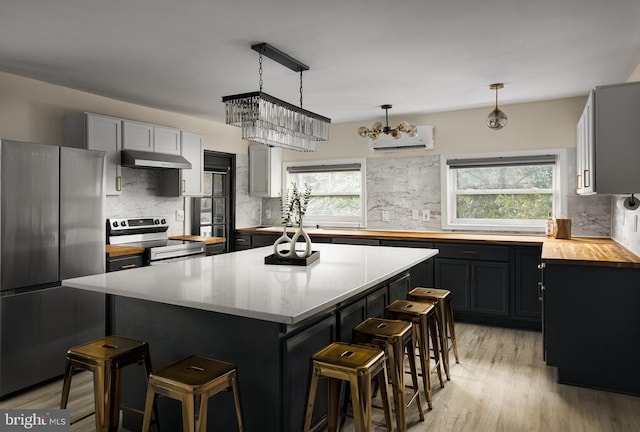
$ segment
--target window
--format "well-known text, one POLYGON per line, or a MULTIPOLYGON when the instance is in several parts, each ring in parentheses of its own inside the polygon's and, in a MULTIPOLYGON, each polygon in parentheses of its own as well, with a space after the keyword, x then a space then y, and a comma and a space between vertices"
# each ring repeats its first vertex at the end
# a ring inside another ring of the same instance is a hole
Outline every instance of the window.
POLYGON ((313 165, 296 163, 285 164, 285 181, 283 195, 290 188, 292 183, 296 183, 300 189, 303 190, 306 183, 311 189, 311 195, 304 221, 305 225, 339 226, 348 227, 364 227, 366 223, 366 208, 364 200, 365 194, 364 161, 341 161, 337 163, 333 161, 330 163, 314 162, 313 165))
POLYGON ((486 157, 479 158, 451 157, 443 157, 442 165, 443 175, 443 228, 480 229, 491 229, 509 231, 542 231, 549 212, 558 216, 563 215, 560 167, 564 161, 563 152, 559 151, 553 153, 486 157))

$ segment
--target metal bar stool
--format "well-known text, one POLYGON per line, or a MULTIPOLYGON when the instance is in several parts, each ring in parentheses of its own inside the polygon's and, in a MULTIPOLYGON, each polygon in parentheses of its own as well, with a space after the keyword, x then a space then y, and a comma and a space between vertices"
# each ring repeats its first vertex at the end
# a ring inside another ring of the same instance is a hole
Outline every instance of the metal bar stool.
POLYGON ((431 373, 437 372, 441 386, 444 387, 440 363, 439 345, 437 335, 435 313, 435 307, 431 304, 401 300, 396 300, 385 308, 385 318, 406 321, 412 323, 414 336, 418 349, 418 354, 420 361, 424 389, 429 409, 432 409, 432 396, 431 373), (431 358, 429 344, 429 337, 431 337, 431 343, 434 355, 433 359, 435 363, 432 369, 430 363, 431 358))
POLYGON ((353 343, 373 346, 384 351, 387 356, 389 364, 389 374, 391 379, 395 405, 397 429, 401 432, 407 431, 406 418, 406 408, 415 401, 421 421, 425 421, 420 399, 418 381, 415 360, 415 345, 413 339, 412 325, 405 321, 401 321, 376 318, 369 318, 353 329, 352 334, 353 343), (404 362, 405 348, 408 354, 412 379, 412 387, 413 393, 409 401, 405 404, 405 395, 404 362))
POLYGON ((324 377, 329 378, 329 392, 328 432, 335 432, 337 428, 340 397, 340 385, 343 380, 350 384, 355 426, 355 432, 367 432, 371 431, 372 420, 371 415, 371 380, 377 376, 380 387, 386 423, 388 431, 394 431, 391 415, 391 404, 387 387, 387 375, 384 352, 375 348, 336 342, 324 348, 312 356, 307 405, 303 432, 310 432, 317 386, 319 378, 324 377))
POLYGON ((453 315, 450 291, 442 289, 418 287, 412 290, 408 293, 408 300, 432 302, 436 307, 436 314, 439 324, 439 333, 445 372, 448 380, 450 380, 450 362, 449 353, 452 348, 453 350, 456 362, 459 365, 459 360, 453 315))
POLYGON ((183 431, 188 432, 204 432, 207 428, 207 402, 209 398, 223 391, 232 391, 235 405, 238 428, 240 432, 244 431, 237 380, 237 372, 235 366, 232 364, 201 356, 190 356, 150 374, 146 398, 146 403, 142 431, 148 432, 150 427, 152 406, 155 401, 156 395, 166 396, 181 401, 182 405, 183 431))
MULTIPOLYGON (((109 336, 70 349, 67 354, 60 408, 64 410, 67 406, 72 376, 75 369, 85 370, 93 373, 94 383, 95 417, 96 432, 109 432, 118 430, 120 403, 120 384, 121 368, 136 363, 143 363, 145 371, 147 377, 152 371, 148 343, 119 336, 109 336)), ((128 407, 123 408, 142 414, 141 410, 128 407)), ((157 420, 157 411, 154 404, 154 415, 157 420)))

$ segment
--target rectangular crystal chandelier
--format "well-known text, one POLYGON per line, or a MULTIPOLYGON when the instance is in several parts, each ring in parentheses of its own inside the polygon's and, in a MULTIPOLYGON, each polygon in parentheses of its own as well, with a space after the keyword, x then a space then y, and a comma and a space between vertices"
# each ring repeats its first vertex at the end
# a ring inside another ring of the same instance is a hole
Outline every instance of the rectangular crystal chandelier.
POLYGON ((260 91, 227 96, 221 99, 225 103, 226 117, 226 124, 242 127, 242 139, 298 151, 309 152, 315 151, 317 141, 328 141, 330 119, 302 108, 302 71, 310 69, 307 66, 265 43, 251 46, 260 53, 260 91), (262 54, 295 71, 300 72, 300 108, 294 105, 262 92, 262 54))

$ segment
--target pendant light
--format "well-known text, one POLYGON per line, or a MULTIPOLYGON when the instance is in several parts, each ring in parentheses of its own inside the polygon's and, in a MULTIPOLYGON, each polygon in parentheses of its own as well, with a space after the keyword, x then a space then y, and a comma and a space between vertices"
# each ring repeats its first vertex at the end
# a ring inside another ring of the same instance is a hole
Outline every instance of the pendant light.
POLYGON ((310 152, 316 150, 316 142, 321 141, 327 141, 329 137, 329 131, 330 119, 302 108, 303 96, 302 75, 309 67, 285 53, 266 43, 261 43, 250 46, 253 50, 259 53, 259 91, 225 96, 221 99, 225 103, 226 117, 226 123, 242 128, 242 139, 297 151, 310 152), (298 107, 263 92, 262 65, 262 59, 263 55, 300 74, 300 106, 298 107))
POLYGON ((381 122, 374 123, 371 129, 363 126, 358 129, 358 136, 365 138, 370 138, 374 140, 378 139, 381 133, 392 136, 395 139, 399 139, 403 133, 411 137, 415 137, 417 134, 417 127, 414 125, 410 125, 407 121, 402 121, 394 128, 390 128, 388 120, 388 111, 393 106, 389 104, 385 104, 380 107, 385 110, 385 124, 384 128, 381 122))
POLYGON ((495 91, 496 98, 495 107, 493 111, 488 115, 486 120, 487 126, 491 129, 495 130, 499 130, 503 128, 507 123, 507 117, 505 113, 498 108, 498 90, 504 87, 504 83, 495 83, 490 85, 490 89, 495 91))

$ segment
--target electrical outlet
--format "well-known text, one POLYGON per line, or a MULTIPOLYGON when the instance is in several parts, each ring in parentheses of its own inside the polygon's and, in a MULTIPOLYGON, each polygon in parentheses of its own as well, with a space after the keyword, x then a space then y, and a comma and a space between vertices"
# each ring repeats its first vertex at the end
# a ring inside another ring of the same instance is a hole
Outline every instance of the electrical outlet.
POLYGON ((412 210, 412 220, 417 221, 419 220, 419 210, 412 210))
POLYGON ((183 222, 185 217, 184 210, 178 209, 175 214, 175 220, 178 222, 183 222))
POLYGON ((382 221, 384 222, 388 222, 390 221, 389 216, 389 211, 382 211, 382 221))
POLYGON ((422 211, 422 221, 425 222, 429 222, 430 220, 431 215, 430 214, 430 210, 426 209, 422 211))

